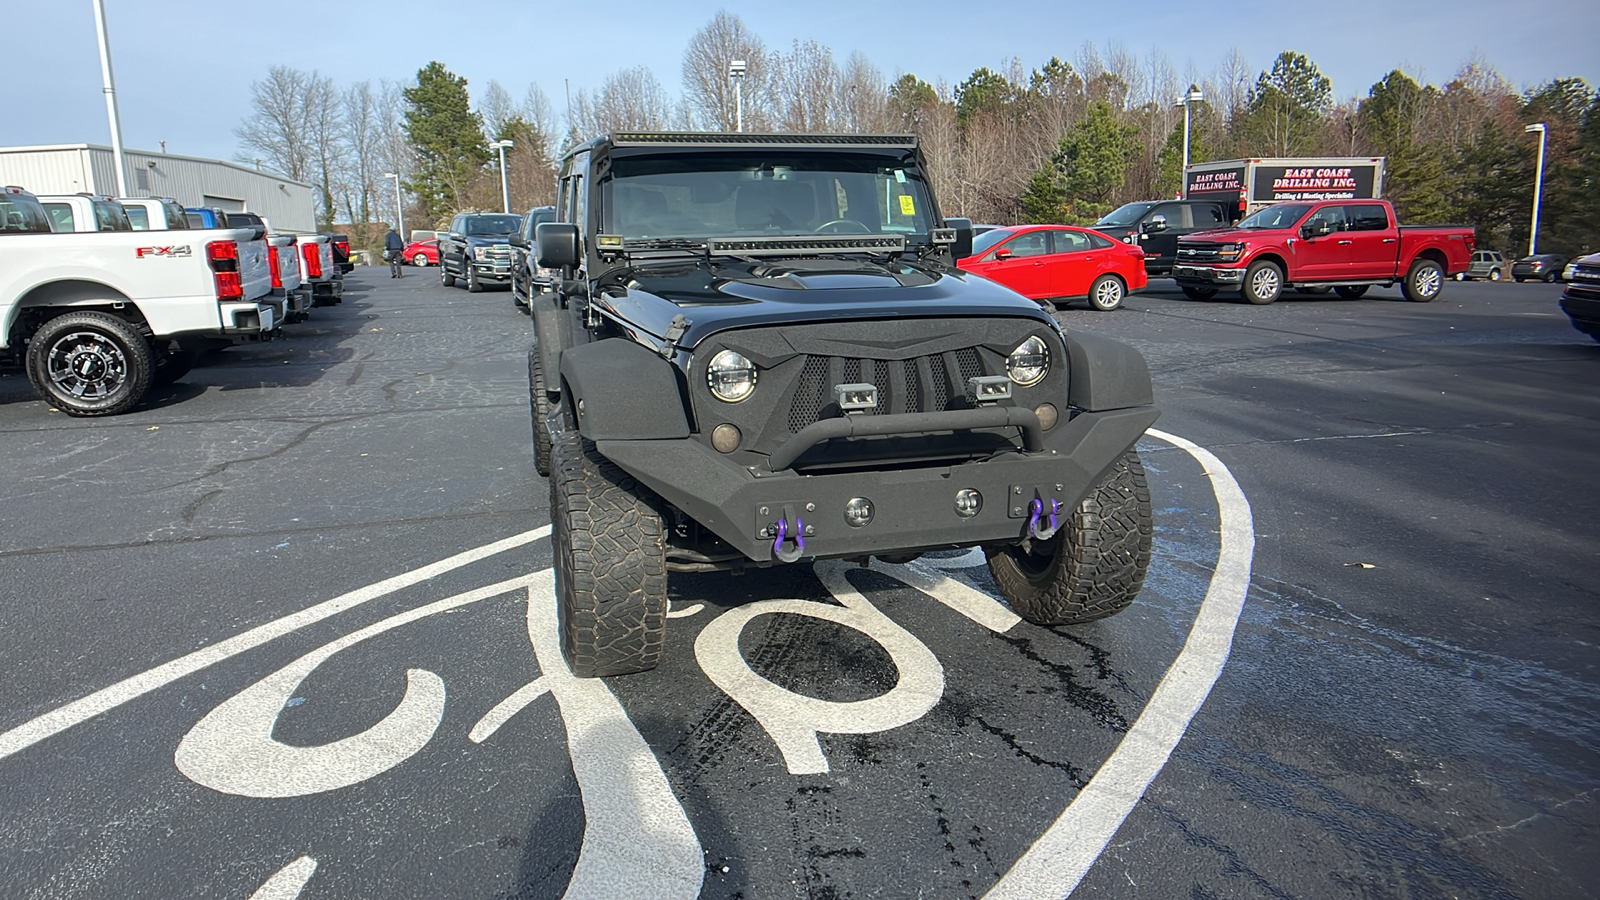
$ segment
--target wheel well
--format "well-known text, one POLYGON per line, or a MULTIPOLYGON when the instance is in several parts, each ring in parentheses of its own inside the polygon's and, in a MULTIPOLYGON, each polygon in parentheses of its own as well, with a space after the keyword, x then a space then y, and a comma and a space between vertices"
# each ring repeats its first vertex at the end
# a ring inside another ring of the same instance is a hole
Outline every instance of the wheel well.
POLYGON ((81 279, 69 279, 36 286, 19 298, 13 308, 14 319, 10 324, 10 345, 14 347, 24 342, 46 321, 68 311, 98 311, 115 316, 133 325, 147 325, 146 320, 137 306, 124 293, 102 283, 81 279))
POLYGON ((1412 267, 1418 262, 1424 260, 1428 260, 1437 264, 1443 272, 1448 270, 1448 262, 1443 252, 1435 248, 1430 248, 1419 253, 1413 260, 1412 267))
POLYGON ((1281 256, 1271 253, 1267 253, 1252 259, 1250 264, 1253 265, 1258 262, 1271 262, 1277 266, 1281 272, 1287 274, 1288 268, 1286 263, 1281 256))

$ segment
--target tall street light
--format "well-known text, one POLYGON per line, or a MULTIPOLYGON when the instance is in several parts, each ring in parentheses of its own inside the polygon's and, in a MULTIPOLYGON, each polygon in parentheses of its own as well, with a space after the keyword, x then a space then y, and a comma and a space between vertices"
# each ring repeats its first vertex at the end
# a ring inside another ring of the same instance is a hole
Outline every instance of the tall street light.
POLYGON ((1204 101, 1203 94, 1197 86, 1192 83, 1186 94, 1173 104, 1175 108, 1181 106, 1184 111, 1184 119, 1182 165, 1180 176, 1183 186, 1184 196, 1187 191, 1187 169, 1189 165, 1190 152, 1191 104, 1204 101))
POLYGON ((399 173, 384 173, 384 177, 393 179, 395 186, 398 225, 397 230, 402 237, 402 239, 406 239, 406 232, 404 228, 403 207, 399 173))
POLYGON ((1542 173, 1547 137, 1547 127, 1545 123, 1536 123, 1525 126, 1525 132, 1539 134, 1539 148, 1537 162, 1535 188, 1533 198, 1528 256, 1536 254, 1536 246, 1540 204, 1542 188, 1542 173))
POLYGON ((505 150, 515 145, 511 139, 495 141, 493 146, 499 149, 499 156, 504 212, 510 214, 509 191, 506 165, 505 150))
POLYGON ((734 82, 736 105, 736 132, 742 132, 742 83, 747 73, 747 62, 741 59, 730 61, 728 68, 728 75, 734 82))
POLYGON ((118 107, 116 100, 109 41, 103 0, 94 0, 93 6, 97 28, 103 80, 103 91, 106 101, 111 137, 118 197, 129 197, 118 107))

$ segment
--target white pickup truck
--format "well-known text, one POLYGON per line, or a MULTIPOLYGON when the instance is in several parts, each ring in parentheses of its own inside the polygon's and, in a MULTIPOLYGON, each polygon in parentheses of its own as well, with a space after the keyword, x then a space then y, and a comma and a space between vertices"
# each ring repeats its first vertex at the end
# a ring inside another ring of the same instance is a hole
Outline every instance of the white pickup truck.
POLYGON ((39 397, 71 416, 100 416, 121 413, 136 405, 150 386, 172 382, 187 372, 197 352, 270 335, 279 324, 270 296, 271 280, 265 245, 250 228, 146 232, 57 233, 50 230, 50 216, 34 196, 17 187, 0 188, 0 338, 0 360, 22 363, 39 397))
POLYGON ((48 215, 53 232, 78 232, 129 231, 134 230, 125 210, 120 204, 108 197, 84 193, 68 195, 41 195, 37 199, 48 215))
POLYGON ((168 198, 117 198, 117 202, 122 206, 134 231, 145 231, 187 230, 190 226, 184 208, 175 200, 168 198))
POLYGON ((336 263, 330 234, 298 235, 297 242, 300 253, 300 271, 302 283, 310 288, 313 306, 329 306, 342 302, 343 278, 336 263))

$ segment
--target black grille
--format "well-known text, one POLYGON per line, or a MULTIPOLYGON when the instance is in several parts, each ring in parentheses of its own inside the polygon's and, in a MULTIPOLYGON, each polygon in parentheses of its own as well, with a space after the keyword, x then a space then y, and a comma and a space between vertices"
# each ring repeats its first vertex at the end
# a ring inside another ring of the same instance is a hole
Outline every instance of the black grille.
POLYGON ((879 406, 868 413, 874 415, 942 411, 964 405, 965 379, 987 374, 982 357, 975 347, 940 354, 897 361, 831 357, 811 355, 806 357, 787 416, 788 432, 795 433, 817 421, 839 415, 832 389, 837 384, 867 382, 877 386, 879 393, 879 406))

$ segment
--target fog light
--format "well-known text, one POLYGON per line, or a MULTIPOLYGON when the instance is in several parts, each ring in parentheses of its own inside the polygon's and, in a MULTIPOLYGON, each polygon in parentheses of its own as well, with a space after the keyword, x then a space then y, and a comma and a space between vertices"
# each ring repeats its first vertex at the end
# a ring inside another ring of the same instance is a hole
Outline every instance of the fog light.
POLYGON ((1057 423, 1059 415, 1057 408, 1049 403, 1044 403, 1036 407, 1034 411, 1038 419, 1043 430, 1051 430, 1057 423))
POLYGON ((998 375, 996 376, 977 376, 969 378, 966 383, 965 394, 968 403, 972 405, 986 405, 1011 398, 1011 382, 1008 376, 998 375))
POLYGON ((874 513, 874 507, 869 499, 857 497, 849 500, 845 507, 844 516, 848 525, 855 528, 863 527, 871 523, 874 513))
POLYGON ((982 498, 980 492, 975 489, 962 489, 955 494, 955 511, 961 518, 970 518, 978 514, 982 507, 982 498))
POLYGON ((737 427, 731 424, 723 424, 716 427, 712 433, 712 443, 715 449, 722 453, 730 453, 738 448, 742 435, 737 427))
POLYGON ((836 403, 842 411, 848 413, 865 411, 878 407, 877 389, 873 384, 864 383, 835 385, 834 390, 836 403))

